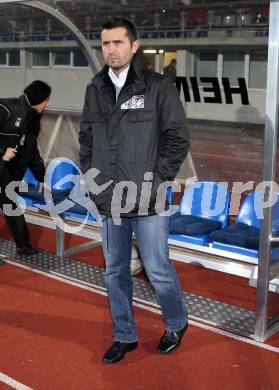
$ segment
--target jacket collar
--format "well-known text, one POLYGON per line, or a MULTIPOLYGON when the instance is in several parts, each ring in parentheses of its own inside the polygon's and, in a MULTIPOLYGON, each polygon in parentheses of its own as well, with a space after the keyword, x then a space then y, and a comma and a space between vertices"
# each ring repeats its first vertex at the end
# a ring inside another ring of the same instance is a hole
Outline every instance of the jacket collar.
POLYGON ((19 98, 24 98, 27 104, 27 105, 31 107, 30 101, 29 100, 27 94, 23 93, 25 94, 23 95, 19 98))
POLYGON ((122 103, 126 101, 130 98, 135 95, 144 93, 146 89, 146 83, 145 79, 146 71, 142 66, 140 60, 136 54, 131 62, 126 81, 124 85, 116 102, 116 93, 115 88, 108 74, 109 65, 105 65, 101 71, 93 78, 92 83, 96 86, 100 93, 111 106, 112 112, 116 111, 120 107, 122 103))
POLYGON ((31 105, 26 94, 22 94, 24 95, 19 96, 19 99, 21 103, 25 106, 27 110, 33 112, 33 111, 37 112, 36 111, 31 105))
MULTIPOLYGON (((123 87, 123 89, 134 83, 137 85, 140 84, 144 83, 145 85, 145 71, 141 64, 140 60, 136 54, 132 59, 127 77, 126 81, 123 87)), ((114 89, 113 83, 112 82, 108 74, 109 69, 108 65, 105 65, 101 71, 94 77, 92 81, 97 87, 99 89, 103 88, 105 86, 109 86, 109 87, 114 89)))
POLYGON ((26 94, 24 94, 19 97, 19 101, 20 99, 23 105, 24 104, 27 111, 28 112, 28 116, 37 117, 41 118, 42 114, 39 114, 34 107, 32 107, 26 94))

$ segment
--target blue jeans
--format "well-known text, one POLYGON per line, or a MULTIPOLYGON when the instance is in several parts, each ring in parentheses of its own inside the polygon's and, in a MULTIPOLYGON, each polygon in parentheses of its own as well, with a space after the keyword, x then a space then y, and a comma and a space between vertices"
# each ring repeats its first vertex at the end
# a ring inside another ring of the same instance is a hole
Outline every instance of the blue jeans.
POLYGON ((112 218, 103 218, 103 247, 106 264, 105 280, 109 298, 111 314, 114 326, 113 332, 114 340, 129 343, 136 341, 138 337, 133 312, 132 304, 133 290, 132 279, 130 273, 132 234, 134 232, 136 236, 141 257, 147 275, 156 292, 157 299, 161 307, 167 331, 176 331, 182 329, 188 321, 188 313, 182 298, 182 294, 176 271, 172 263, 169 258, 168 240, 168 232, 169 218, 165 216, 155 215, 154 216, 127 218, 121 218, 121 225, 115 225, 112 218))

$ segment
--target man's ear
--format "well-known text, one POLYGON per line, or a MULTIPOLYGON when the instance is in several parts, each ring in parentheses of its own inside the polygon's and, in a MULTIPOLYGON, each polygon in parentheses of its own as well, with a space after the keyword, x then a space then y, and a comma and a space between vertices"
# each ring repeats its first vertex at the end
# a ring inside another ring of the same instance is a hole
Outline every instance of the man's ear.
POLYGON ((140 46, 140 41, 138 40, 136 40, 132 42, 132 50, 133 54, 135 54, 139 48, 140 46))

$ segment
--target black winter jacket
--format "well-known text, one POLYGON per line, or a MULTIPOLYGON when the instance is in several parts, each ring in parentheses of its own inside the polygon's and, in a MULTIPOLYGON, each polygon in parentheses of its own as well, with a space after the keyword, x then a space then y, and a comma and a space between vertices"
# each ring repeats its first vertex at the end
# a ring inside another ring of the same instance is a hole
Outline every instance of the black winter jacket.
POLYGON ((109 78, 107 65, 93 79, 86 91, 84 107, 80 127, 80 161, 83 172, 91 168, 96 168, 101 172, 94 180, 99 186, 113 179, 113 183, 106 189, 99 194, 92 194, 93 199, 100 213, 110 216, 112 195, 115 185, 121 181, 133 181, 137 186, 137 195, 135 208, 121 216, 134 216, 138 215, 140 195, 145 172, 152 172, 154 177, 149 208, 147 215, 155 214, 154 207, 157 189, 162 181, 174 179, 189 149, 189 139, 185 114, 176 89, 170 82, 159 74, 142 68, 136 56, 131 63, 126 82, 119 94, 117 101, 114 86, 109 78))
POLYGON ((3 161, 0 163, 5 163, 12 180, 22 180, 22 179, 28 166, 29 167, 37 180, 40 182, 44 182, 45 169, 43 161, 39 153, 37 143, 37 139, 40 129, 41 114, 38 114, 35 109, 31 107, 24 94, 18 98, 0 98, 0 159, 4 155, 7 148, 10 147, 17 148, 17 153, 15 157, 8 162, 3 161))

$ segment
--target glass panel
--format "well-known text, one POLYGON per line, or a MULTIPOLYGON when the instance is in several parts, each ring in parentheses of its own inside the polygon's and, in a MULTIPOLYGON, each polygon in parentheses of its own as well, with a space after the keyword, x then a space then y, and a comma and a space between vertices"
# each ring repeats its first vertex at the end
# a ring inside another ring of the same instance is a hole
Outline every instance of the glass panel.
POLYGON ((223 77, 225 77, 229 78, 231 85, 238 85, 238 82, 237 78, 243 78, 244 76, 244 53, 243 53, 237 51, 233 52, 225 52, 223 56, 223 77))
POLYGON ((9 61, 7 62, 9 62, 9 66, 19 66, 20 64, 20 53, 17 49, 16 51, 10 51, 8 54, 9 61))
POLYGON ((0 65, 6 65, 7 61, 6 56, 6 52, 4 51, 0 51, 0 65))
POLYGON ((70 61, 70 52, 64 51, 60 51, 62 52, 56 52, 52 53, 52 61, 53 65, 66 65, 70 66, 71 62, 70 61))
POLYGON ((267 51, 258 51, 250 53, 250 60, 249 81, 249 86, 250 88, 254 88, 265 89, 266 87, 267 65, 267 51))
POLYGON ((196 73, 198 77, 216 77, 217 75, 217 60, 218 52, 216 51, 211 51, 209 52, 203 52, 197 53, 196 62, 197 60, 197 69, 196 73))
POLYGON ((33 66, 49 66, 49 60, 50 52, 48 51, 34 51, 33 54, 33 66))
POLYGON ((85 56, 82 51, 78 50, 80 51, 74 51, 73 54, 74 59, 73 64, 74 66, 79 67, 84 67, 88 66, 88 62, 85 56))

